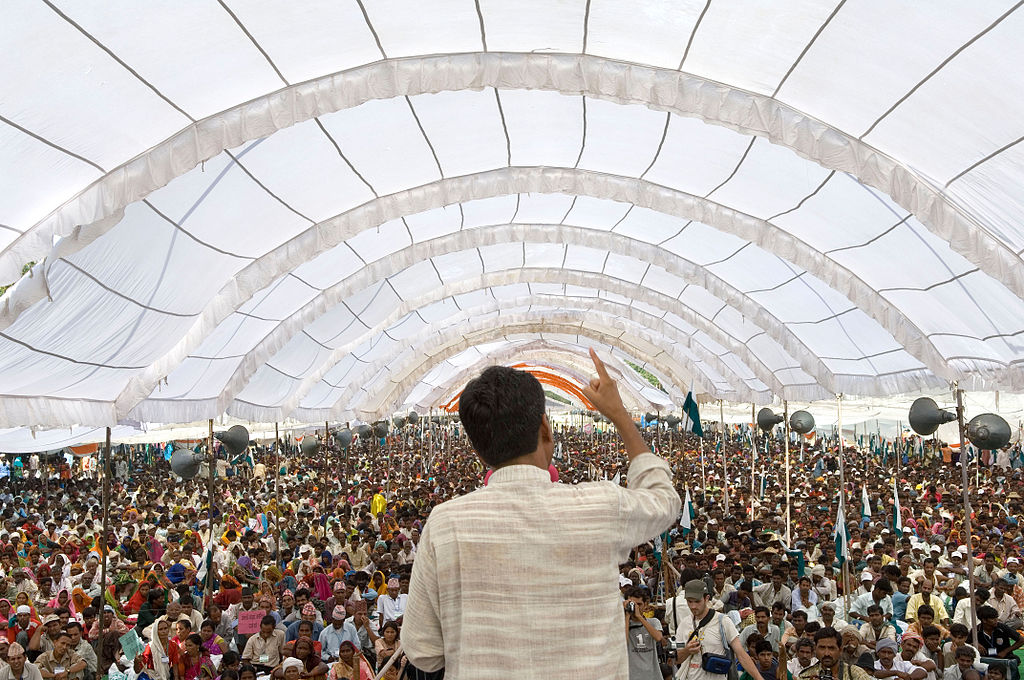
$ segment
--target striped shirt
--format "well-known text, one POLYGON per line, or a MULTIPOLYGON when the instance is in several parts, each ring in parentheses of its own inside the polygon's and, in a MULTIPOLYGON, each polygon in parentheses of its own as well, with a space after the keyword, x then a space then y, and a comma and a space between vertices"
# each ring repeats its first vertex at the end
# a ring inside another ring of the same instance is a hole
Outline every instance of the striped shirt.
POLYGON ((433 509, 419 542, 402 633, 402 646, 414 666, 429 671, 444 667, 446 680, 507 678, 512 670, 517 678, 599 679, 628 677, 624 616, 618 582, 618 565, 627 560, 630 549, 667 529, 679 515, 681 503, 666 462, 649 452, 636 457, 629 467, 629 490, 608 482, 573 485, 551 483, 548 471, 525 464, 496 469, 486 487, 433 509))

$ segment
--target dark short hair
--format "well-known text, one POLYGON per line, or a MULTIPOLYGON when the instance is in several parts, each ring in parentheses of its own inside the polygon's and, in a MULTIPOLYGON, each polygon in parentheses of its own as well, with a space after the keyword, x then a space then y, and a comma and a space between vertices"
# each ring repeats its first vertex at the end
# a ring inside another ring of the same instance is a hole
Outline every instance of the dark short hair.
POLYGON ((965 637, 969 636, 970 632, 966 625, 959 623, 954 623, 950 626, 949 631, 951 636, 955 635, 959 637, 965 637))
POLYGON ((922 637, 926 638, 937 635, 941 636, 941 630, 936 626, 933 625, 923 626, 922 633, 922 637))
POLYGON ((466 385, 459 399, 459 415, 474 449, 486 464, 495 467, 520 456, 531 453, 537 448, 538 436, 545 408, 545 396, 541 384, 532 374, 503 366, 491 366, 466 385))
POLYGON ((813 648, 814 644, 811 639, 805 637, 801 637, 795 644, 795 649, 808 648, 813 648))
POLYGON ((824 627, 814 633, 814 642, 817 643, 823 640, 833 639, 840 648, 842 648, 842 634, 833 627, 824 627))
POLYGON ((933 608, 929 605, 922 604, 922 605, 918 607, 917 616, 920 617, 926 615, 934 617, 935 613, 933 608))
POLYGON ((756 654, 760 654, 763 652, 773 652, 773 648, 770 642, 766 640, 762 639, 754 645, 754 650, 756 654))
POLYGON ((984 619, 998 618, 998 611, 993 607, 986 605, 981 607, 977 611, 977 615, 979 619, 986 620, 984 619))

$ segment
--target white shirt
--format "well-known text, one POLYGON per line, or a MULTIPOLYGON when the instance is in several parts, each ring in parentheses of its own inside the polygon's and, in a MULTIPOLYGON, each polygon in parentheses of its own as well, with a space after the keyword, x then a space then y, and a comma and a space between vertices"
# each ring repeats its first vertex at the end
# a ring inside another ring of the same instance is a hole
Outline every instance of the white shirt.
POLYGON ((413 567, 409 601, 402 631, 403 649, 416 668, 429 672, 445 667, 447 680, 485 680, 506 678, 512 668, 521 679, 628 677, 624 616, 618 582, 618 565, 627 559, 629 551, 669 527, 679 516, 681 501, 673 485, 668 463, 651 453, 636 455, 628 470, 629 489, 605 481, 572 485, 551 482, 548 471, 529 465, 506 466, 493 472, 488 486, 435 507, 425 525, 413 567), (572 597, 566 597, 566 574, 572 574, 572 597), (573 653, 566 654, 566 641, 572 641, 573 653))
POLYGON ((388 595, 380 597, 377 603, 378 609, 382 617, 382 623, 395 620, 404 615, 408 604, 409 595, 400 593, 395 598, 388 595))
MULTIPOLYGON (((705 626, 701 628, 697 636, 701 643, 701 653, 709 653, 723 655, 727 652, 726 647, 740 636, 730 616, 715 611, 713 618, 705 626)), ((678 670, 675 677, 680 680, 722 680, 723 676, 709 673, 703 670, 701 666, 702 658, 701 654, 694 654, 682 662, 682 666, 678 670)), ((686 624, 682 624, 675 636, 677 643, 682 646, 686 644, 697 623, 691 617, 686 624)), ((619 675, 614 677, 627 677, 619 675)))

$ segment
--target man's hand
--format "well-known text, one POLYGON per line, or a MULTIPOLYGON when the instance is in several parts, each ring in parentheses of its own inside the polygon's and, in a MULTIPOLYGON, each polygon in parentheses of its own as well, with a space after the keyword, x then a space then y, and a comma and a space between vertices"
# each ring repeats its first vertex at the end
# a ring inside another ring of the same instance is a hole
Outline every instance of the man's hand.
POLYGON ((624 406, 615 383, 610 377, 604 364, 592 347, 590 355, 598 375, 582 391, 584 395, 598 411, 612 422, 623 441, 630 462, 636 456, 651 452, 624 406))
POLYGON ((625 421, 630 419, 619 394, 616 383, 611 379, 603 362, 598 356, 594 349, 590 348, 589 352, 597 373, 597 377, 592 379, 587 387, 583 388, 582 392, 600 413, 606 417, 618 427, 625 421))

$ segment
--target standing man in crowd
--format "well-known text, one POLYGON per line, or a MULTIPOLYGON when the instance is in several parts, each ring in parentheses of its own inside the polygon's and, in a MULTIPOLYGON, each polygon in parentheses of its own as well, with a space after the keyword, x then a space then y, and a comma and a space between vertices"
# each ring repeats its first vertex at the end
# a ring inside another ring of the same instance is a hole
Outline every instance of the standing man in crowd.
POLYGON ((588 400, 614 424, 625 445, 629 461, 627 489, 608 482, 567 485, 552 483, 549 469, 554 451, 554 436, 545 412, 545 393, 539 381, 529 373, 502 366, 491 366, 466 386, 460 398, 459 413, 469 439, 483 462, 494 470, 487 487, 435 507, 419 542, 401 640, 410 662, 425 672, 446 668, 446 678, 507 678, 510 672, 520 678, 623 678, 628 676, 625 632, 618 582, 618 565, 625 561, 632 547, 664 531, 679 515, 681 503, 667 462, 651 453, 625 407, 601 359, 591 349, 597 375, 583 391, 588 400), (574 596, 564 598, 567 586, 574 596))

